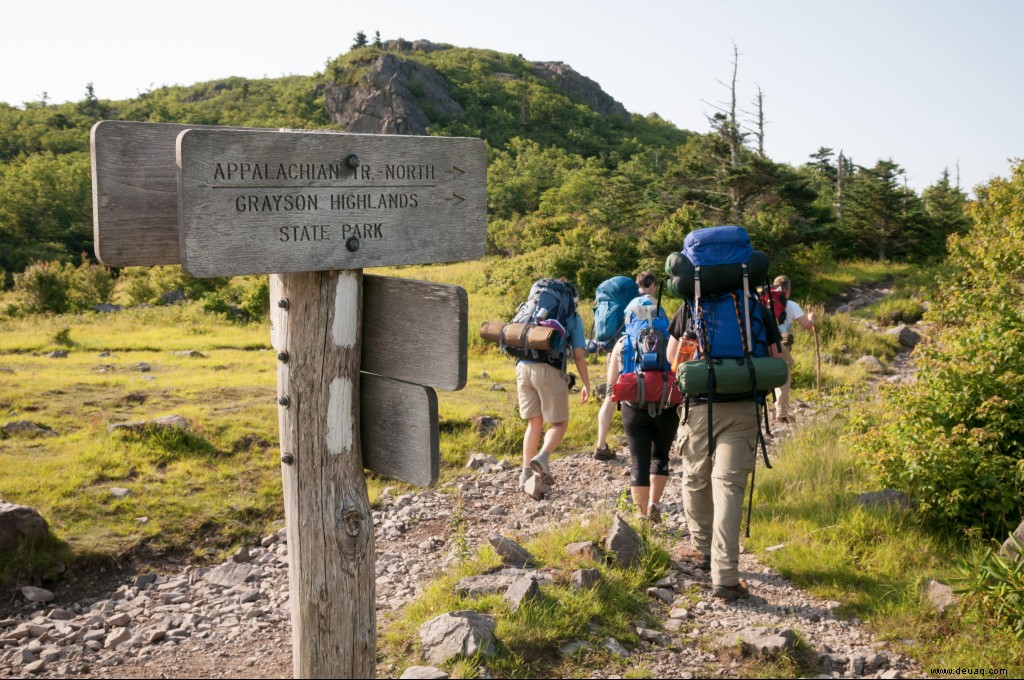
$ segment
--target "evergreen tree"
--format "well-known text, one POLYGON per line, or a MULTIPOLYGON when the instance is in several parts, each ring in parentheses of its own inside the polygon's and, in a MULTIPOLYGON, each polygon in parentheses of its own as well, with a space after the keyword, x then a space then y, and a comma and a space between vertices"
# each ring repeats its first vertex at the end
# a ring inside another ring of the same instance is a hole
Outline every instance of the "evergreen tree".
POLYGON ((351 49, 355 49, 367 46, 368 42, 367 36, 365 32, 361 30, 359 30, 356 35, 351 49))
POLYGON ((377 48, 382 48, 382 42, 379 29, 374 34, 373 46, 377 48))

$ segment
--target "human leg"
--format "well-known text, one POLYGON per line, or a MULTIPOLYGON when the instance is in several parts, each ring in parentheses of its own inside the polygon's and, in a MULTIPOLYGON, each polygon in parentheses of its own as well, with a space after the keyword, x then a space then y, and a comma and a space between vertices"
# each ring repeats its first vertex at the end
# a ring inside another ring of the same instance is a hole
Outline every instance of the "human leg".
POLYGON ((712 563, 711 568, 712 581, 715 586, 733 587, 739 584, 739 539, 743 511, 744 495, 747 479, 756 462, 755 449, 757 430, 756 415, 751 401, 714 405, 715 430, 716 436, 714 462, 711 477, 714 514, 711 548, 712 563))
POLYGON ((605 398, 598 412, 598 436, 594 454, 594 458, 601 460, 609 460, 614 458, 615 454, 607 445, 607 435, 610 430, 615 410, 615 403, 612 401, 610 393, 605 398))
POLYGON ((645 409, 637 409, 625 404, 622 409, 623 428, 627 439, 630 454, 631 470, 630 490, 633 500, 642 516, 647 516, 650 500, 651 484, 650 471, 653 434, 650 416, 645 409))
POLYGON ((648 514, 653 522, 657 523, 660 519, 660 503, 668 480, 669 470, 669 456, 679 424, 678 409, 672 408, 665 410, 652 421, 653 433, 652 454, 650 468, 650 478, 651 488, 648 514))
POLYGON ((791 379, 794 362, 791 351, 787 345, 783 345, 783 357, 786 362, 788 367, 786 381, 781 387, 775 390, 775 415, 777 420, 785 422, 789 417, 789 406, 791 386, 791 379))
POLYGON ((687 419, 679 424, 679 434, 683 464, 683 494, 684 509, 693 549, 703 556, 711 555, 712 530, 714 519, 714 511, 711 482, 712 458, 708 456, 707 445, 707 407, 702 403, 690 407, 687 419))

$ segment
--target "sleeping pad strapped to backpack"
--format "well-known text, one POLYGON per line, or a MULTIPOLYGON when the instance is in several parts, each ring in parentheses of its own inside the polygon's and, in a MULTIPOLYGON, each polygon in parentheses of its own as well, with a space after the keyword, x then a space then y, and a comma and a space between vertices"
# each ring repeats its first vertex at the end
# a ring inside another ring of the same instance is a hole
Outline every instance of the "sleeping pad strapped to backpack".
POLYGON ((520 359, 543 362, 558 368, 564 372, 568 350, 568 327, 572 317, 576 315, 576 290, 570 283, 549 278, 536 281, 532 286, 527 300, 520 305, 510 323, 519 323, 528 326, 546 326, 558 331, 548 350, 540 350, 528 349, 507 345, 503 336, 499 343, 502 351, 520 359))

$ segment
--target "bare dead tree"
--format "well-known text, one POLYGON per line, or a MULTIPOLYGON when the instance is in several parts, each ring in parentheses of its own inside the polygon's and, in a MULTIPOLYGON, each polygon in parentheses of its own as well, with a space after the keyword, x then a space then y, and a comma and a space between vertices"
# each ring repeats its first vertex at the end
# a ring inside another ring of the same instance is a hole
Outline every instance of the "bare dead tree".
MULTIPOLYGON (((729 165, 734 171, 740 167, 740 152, 745 136, 739 125, 737 117, 737 96, 736 85, 738 70, 738 47, 733 43, 732 75, 730 83, 718 82, 729 90, 729 103, 725 106, 712 104, 704 100, 701 100, 718 111, 718 113, 707 117, 711 126, 726 142, 730 151, 729 165)), ((729 195, 733 214, 737 215, 740 205, 740 193, 738 187, 729 187, 729 195)))
POLYGON ((757 141, 757 153, 762 158, 766 157, 764 146, 766 120, 764 116, 764 95, 762 90, 758 84, 757 89, 757 94, 753 103, 756 110, 752 112, 742 111, 745 115, 752 116, 755 122, 755 129, 743 128, 753 135, 757 141))
POLYGON ((846 180, 846 160, 841 149, 837 161, 836 187, 835 194, 835 207, 837 219, 842 221, 843 217, 843 193, 846 180))

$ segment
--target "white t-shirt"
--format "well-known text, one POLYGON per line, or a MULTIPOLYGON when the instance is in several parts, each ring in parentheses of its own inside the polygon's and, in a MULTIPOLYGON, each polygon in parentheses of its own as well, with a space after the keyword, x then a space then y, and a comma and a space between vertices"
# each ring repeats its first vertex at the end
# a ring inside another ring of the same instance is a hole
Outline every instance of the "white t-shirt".
POLYGON ((790 333, 794 321, 805 315, 801 308, 794 300, 787 300, 785 312, 786 313, 785 322, 779 324, 779 329, 781 333, 790 333))

